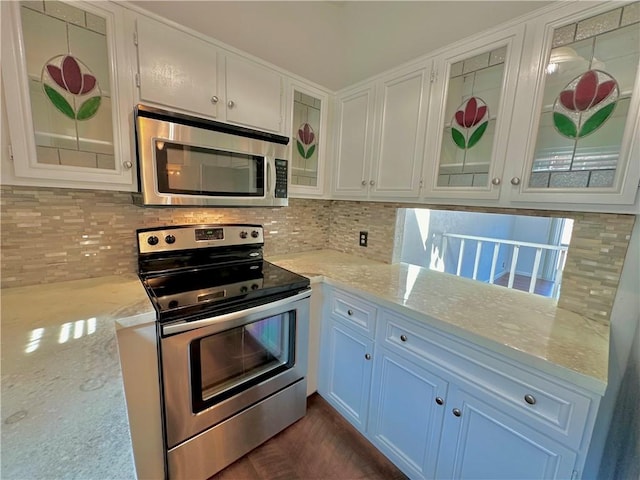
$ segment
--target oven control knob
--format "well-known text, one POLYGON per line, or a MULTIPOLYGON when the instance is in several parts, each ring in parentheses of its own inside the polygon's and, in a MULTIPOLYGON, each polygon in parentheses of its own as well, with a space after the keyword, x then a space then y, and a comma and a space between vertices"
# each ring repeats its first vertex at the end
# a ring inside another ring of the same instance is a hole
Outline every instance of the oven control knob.
POLYGON ((252 290, 257 290, 259 288, 258 284, 252 284, 251 287, 252 290))
POLYGON ((241 231, 239 235, 240 235, 240 238, 245 239, 246 239, 248 234, 247 233, 246 231, 241 231))
POLYGON ((240 288, 240 292, 242 293, 246 293, 248 290, 249 289, 245 286, 243 286, 240 288))
POLYGON ((166 235, 165 237, 165 241, 167 244, 171 244, 175 243, 175 236, 173 235, 166 235))
POLYGON ((251 233, 252 238, 258 238, 259 236, 259 232, 257 230, 253 230, 251 233))
POLYGON ((157 236, 152 236, 154 235, 147 237, 147 242, 148 244, 153 246, 158 244, 159 242, 159 240, 157 236))

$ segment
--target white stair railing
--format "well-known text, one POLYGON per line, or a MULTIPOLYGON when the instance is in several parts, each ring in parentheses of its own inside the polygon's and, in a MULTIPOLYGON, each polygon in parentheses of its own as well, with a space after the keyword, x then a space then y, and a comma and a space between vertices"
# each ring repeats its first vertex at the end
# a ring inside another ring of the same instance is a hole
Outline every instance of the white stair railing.
POLYGON ((501 245, 512 245, 513 250, 507 288, 513 288, 517 263, 521 248, 535 248, 535 255, 528 292, 534 293, 543 250, 555 251, 559 252, 556 264, 555 279, 552 297, 557 298, 568 246, 564 245, 554 245, 519 241, 468 235, 445 233, 442 239, 442 262, 446 254, 449 239, 455 238, 460 240, 460 247, 455 271, 457 276, 461 275, 466 240, 477 241, 472 278, 476 281, 482 250, 483 243, 490 243, 494 245, 489 279, 489 283, 494 284, 498 257, 501 245))

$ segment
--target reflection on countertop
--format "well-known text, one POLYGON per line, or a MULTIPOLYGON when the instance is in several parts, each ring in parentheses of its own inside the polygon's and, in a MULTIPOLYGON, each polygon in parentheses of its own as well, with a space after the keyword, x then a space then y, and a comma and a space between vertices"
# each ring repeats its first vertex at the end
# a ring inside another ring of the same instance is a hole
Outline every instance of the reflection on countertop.
POLYGON ((274 256, 267 259, 282 267, 298 272, 312 272, 323 277, 324 282, 346 289, 401 313, 484 346, 497 352, 546 371, 602 395, 607 385, 609 341, 609 328, 572 312, 557 307, 553 300, 498 286, 486 284, 404 263, 389 265, 329 250, 322 250, 299 254, 274 256))
POLYGON ((2 372, 1 380, 2 450, 1 478, 13 479, 92 478, 135 478, 135 473, 113 320, 133 316, 154 319, 155 313, 139 280, 134 274, 7 289, 1 290, 1 338, 2 372))

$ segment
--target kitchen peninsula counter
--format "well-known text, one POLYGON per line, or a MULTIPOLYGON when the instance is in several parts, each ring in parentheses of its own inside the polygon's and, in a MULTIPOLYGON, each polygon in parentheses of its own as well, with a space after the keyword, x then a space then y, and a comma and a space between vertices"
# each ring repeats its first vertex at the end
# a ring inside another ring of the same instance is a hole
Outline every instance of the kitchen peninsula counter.
POLYGON ((447 332, 603 396, 607 384, 609 345, 609 328, 596 322, 564 309, 558 308, 552 300, 536 295, 483 283, 403 263, 390 265, 330 250, 323 250, 304 253, 274 256, 267 259, 278 265, 311 278, 349 291, 397 312, 447 332))
POLYGON ((2 416, 2 463, 0 475, 3 479, 42 479, 71 478, 96 479, 133 479, 135 474, 114 321, 129 318, 139 322, 153 320, 156 314, 137 276, 132 274, 6 289, 1 290, 1 349, 2 371, 1 394, 2 416))

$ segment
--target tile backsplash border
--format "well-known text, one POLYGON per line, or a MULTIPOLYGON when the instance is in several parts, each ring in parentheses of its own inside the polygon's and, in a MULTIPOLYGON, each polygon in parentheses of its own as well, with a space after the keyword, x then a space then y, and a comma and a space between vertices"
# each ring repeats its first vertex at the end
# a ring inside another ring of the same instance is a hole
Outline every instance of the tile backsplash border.
POLYGON ((133 240, 136 228, 197 223, 232 223, 243 222, 264 224, 265 232, 265 255, 273 255, 302 252, 327 248, 388 263, 397 260, 399 252, 394 250, 402 233, 402 208, 418 208, 574 218, 574 230, 565 268, 559 306, 603 323, 608 323, 635 218, 630 215, 472 207, 330 200, 292 199, 288 208, 144 208, 132 205, 130 193, 105 191, 13 186, 1 185, 0 189, 1 227, 1 288, 137 272, 137 251, 133 240), (358 247, 358 233, 363 230, 368 232, 368 248, 358 247))

